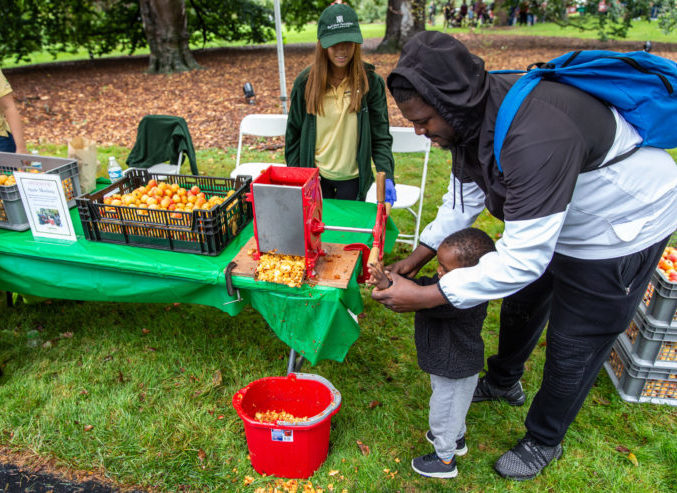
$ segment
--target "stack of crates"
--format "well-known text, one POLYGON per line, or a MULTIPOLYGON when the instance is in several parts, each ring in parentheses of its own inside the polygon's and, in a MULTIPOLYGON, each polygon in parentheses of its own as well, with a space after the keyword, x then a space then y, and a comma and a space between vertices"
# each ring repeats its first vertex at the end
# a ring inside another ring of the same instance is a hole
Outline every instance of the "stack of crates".
MULTIPOLYGON (((27 171, 32 170, 37 173, 38 169, 33 167, 34 162, 41 162, 40 172, 60 175, 68 207, 72 208, 76 205, 75 198, 81 194, 77 160, 36 155, 28 155, 0 152, 0 173, 7 175, 12 175, 14 171, 27 171)), ((0 186, 0 228, 18 231, 24 231, 30 229, 30 224, 23 206, 17 184, 0 186)))
POLYGON ((619 336, 605 365, 606 370, 623 400, 631 402, 647 402, 677 406, 677 282, 670 282, 658 268, 653 274, 643 299, 626 331, 619 336))

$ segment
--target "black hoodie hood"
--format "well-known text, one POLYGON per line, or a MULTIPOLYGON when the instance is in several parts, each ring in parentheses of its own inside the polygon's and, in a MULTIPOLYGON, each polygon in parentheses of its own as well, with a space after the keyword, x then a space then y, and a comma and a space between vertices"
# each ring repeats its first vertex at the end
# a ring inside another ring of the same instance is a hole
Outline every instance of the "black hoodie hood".
POLYGON ((488 91, 488 82, 483 60, 469 52, 463 44, 451 36, 435 31, 425 31, 415 35, 404 47, 397 65, 387 79, 388 88, 392 91, 393 74, 400 75, 409 81, 425 102, 431 105, 446 122, 450 124, 460 139, 461 146, 477 138, 484 113, 484 107, 488 91))

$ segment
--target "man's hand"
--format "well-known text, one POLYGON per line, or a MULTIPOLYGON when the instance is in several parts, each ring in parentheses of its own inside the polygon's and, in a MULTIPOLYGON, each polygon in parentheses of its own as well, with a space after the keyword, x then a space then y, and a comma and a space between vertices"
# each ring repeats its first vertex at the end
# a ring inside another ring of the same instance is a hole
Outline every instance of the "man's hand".
POLYGON ((388 308, 396 312, 409 312, 441 305, 448 302, 439 290, 436 285, 424 286, 420 286, 396 273, 391 272, 390 276, 394 284, 390 288, 383 290, 373 290, 371 295, 373 299, 381 303, 388 308))

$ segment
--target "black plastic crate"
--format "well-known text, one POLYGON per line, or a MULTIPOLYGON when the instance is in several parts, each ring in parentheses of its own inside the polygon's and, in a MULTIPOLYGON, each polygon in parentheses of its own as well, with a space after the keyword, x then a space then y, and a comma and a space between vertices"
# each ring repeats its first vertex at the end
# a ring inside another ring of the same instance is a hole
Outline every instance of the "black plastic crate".
MULTIPOLYGON (((26 171, 35 170, 31 164, 39 161, 42 165, 41 172, 60 175, 61 180, 69 209, 76 205, 75 198, 81 194, 77 161, 70 159, 33 155, 29 155, 0 152, 0 174, 11 175, 15 171, 26 171)), ((2 204, 0 215, 0 228, 22 231, 29 229, 30 225, 23 207, 17 185, 0 186, 0 197, 2 204)))
POLYGON ((122 179, 99 191, 78 197, 76 201, 85 236, 88 240, 207 255, 218 255, 253 218, 252 207, 245 199, 251 182, 251 177, 229 178, 179 175, 152 174, 143 169, 131 169, 122 179), (188 190, 196 184, 208 198, 215 195, 226 198, 230 190, 234 192, 221 204, 214 206, 210 210, 176 211, 143 209, 129 206, 103 204, 104 197, 117 193, 122 195, 131 192, 140 186, 144 186, 152 179, 170 184, 176 184, 188 190))
POLYGON ((644 309, 640 309, 635 314, 624 334, 630 344, 632 353, 644 364, 653 364, 657 362, 673 363, 677 365, 677 328, 669 324, 661 322, 644 313, 644 309))
POLYGON ((615 342, 609 358, 604 364, 605 369, 622 399, 631 402, 647 402, 677 406, 677 368, 673 365, 668 364, 642 365, 631 352, 627 338, 623 333, 615 342))
POLYGON ((646 314, 661 322, 670 324, 677 328, 677 283, 670 282, 657 268, 652 275, 651 279, 648 284, 647 289, 642 301, 646 314))

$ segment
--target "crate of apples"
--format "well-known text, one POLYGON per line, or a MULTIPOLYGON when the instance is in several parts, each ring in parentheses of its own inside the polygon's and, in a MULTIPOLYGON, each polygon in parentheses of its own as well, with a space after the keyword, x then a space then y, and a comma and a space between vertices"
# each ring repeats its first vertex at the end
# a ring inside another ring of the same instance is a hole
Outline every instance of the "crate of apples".
POLYGON ((673 247, 667 247, 664 251, 660 260, 658 264, 658 270, 671 282, 677 282, 677 248, 673 247))
POLYGON ((191 212, 195 210, 209 210, 227 200, 235 191, 229 191, 225 197, 215 195, 208 198, 196 184, 189 189, 184 188, 176 183, 168 183, 151 179, 145 184, 134 189, 130 192, 122 194, 116 193, 103 198, 103 203, 107 205, 133 207, 141 210, 136 213, 142 216, 148 214, 147 210, 160 210, 173 212, 169 217, 179 218, 183 216, 180 212, 191 212))

